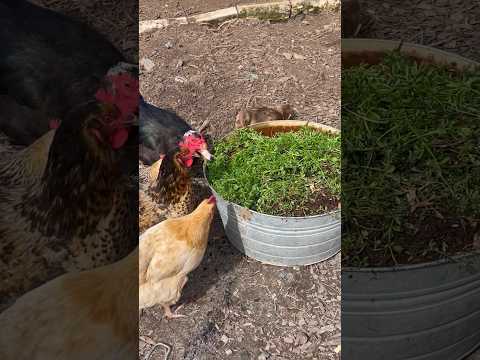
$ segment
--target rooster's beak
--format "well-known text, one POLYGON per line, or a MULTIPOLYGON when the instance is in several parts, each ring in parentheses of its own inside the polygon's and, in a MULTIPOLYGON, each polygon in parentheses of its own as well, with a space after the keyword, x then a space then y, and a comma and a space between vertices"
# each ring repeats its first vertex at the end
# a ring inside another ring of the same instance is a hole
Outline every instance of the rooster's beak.
POLYGON ((203 158, 207 160, 211 160, 212 156, 210 152, 206 149, 201 149, 203 150, 199 150, 199 152, 202 156, 203 158))

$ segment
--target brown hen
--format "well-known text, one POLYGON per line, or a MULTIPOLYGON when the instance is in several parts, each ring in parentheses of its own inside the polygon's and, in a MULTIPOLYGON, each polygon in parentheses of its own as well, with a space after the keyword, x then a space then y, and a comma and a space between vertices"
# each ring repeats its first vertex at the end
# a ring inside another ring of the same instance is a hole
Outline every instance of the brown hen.
POLYGON ((111 263, 131 252, 138 243, 136 222, 138 206, 136 188, 132 186, 128 171, 124 167, 126 154, 124 150, 131 124, 117 124, 113 118, 118 115, 118 109, 112 105, 92 101, 75 108, 56 130, 51 130, 31 145, 20 151, 13 151, 4 147, 0 149, 3 156, 0 161, 0 271, 2 275, 0 294, 4 306, 23 293, 67 271, 88 269, 111 263))
POLYGON ((140 204, 139 219, 140 233, 163 220, 173 217, 179 217, 190 213, 196 206, 196 199, 193 193, 192 186, 192 179, 190 174, 188 165, 192 155, 185 149, 181 149, 168 153, 149 168, 145 181, 140 190, 140 204))

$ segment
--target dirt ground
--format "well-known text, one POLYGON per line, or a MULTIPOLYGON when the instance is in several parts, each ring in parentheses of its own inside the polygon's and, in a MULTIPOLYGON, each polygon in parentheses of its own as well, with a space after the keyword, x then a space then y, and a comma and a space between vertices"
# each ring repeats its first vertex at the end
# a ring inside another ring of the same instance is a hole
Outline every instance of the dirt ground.
POLYGON ((57 11, 89 25, 105 36, 120 50, 129 62, 134 63, 138 63, 138 1, 134 0, 104 0, 100 1, 92 0, 77 0, 73 1, 57 0, 32 0, 33 3, 57 11))
POLYGON ((361 0, 360 2, 363 8, 365 25, 361 30, 358 37, 389 39, 397 40, 402 39, 407 42, 411 42, 431 46, 459 54, 474 60, 480 61, 480 39, 478 35, 480 30, 480 3, 475 1, 451 0, 441 0, 406 2, 399 0, 392 0, 379 3, 375 0, 361 0))
MULTIPOLYGON (((140 58, 154 63, 153 69, 144 67, 141 74, 141 91, 146 100, 164 108, 171 108, 197 128, 204 124, 210 140, 214 141, 232 130, 236 113, 247 104, 271 105, 288 101, 297 108, 300 118, 340 127, 340 13, 326 13, 314 16, 300 17, 285 23, 272 24, 248 19, 235 20, 216 27, 193 24, 167 28, 150 34, 142 34, 140 38, 140 58)), ((184 305, 179 312, 189 317, 166 321, 160 308, 153 308, 145 312, 140 321, 141 347, 140 352, 143 359, 147 358, 153 347, 150 343, 164 342, 174 347, 170 359, 277 359, 339 359, 340 329, 340 254, 318 265, 291 268, 263 265, 240 254, 226 239, 220 220, 217 215, 211 235, 208 251, 201 265, 191 276, 180 301, 184 305)), ((166 351, 163 347, 157 347, 149 359, 164 359, 166 351)), ((221 1, 204 1, 207 10, 221 1)))
POLYGON ((156 105, 173 109, 195 127, 201 126, 207 120, 209 124, 208 133, 215 138, 233 129, 235 116, 239 110, 248 105, 270 105, 288 102, 298 110, 298 118, 339 127, 340 99, 340 55, 339 16, 334 13, 295 19, 288 23, 270 24, 252 19, 236 19, 219 28, 194 24, 173 26, 153 33, 140 35, 140 61, 153 62, 154 66, 149 72, 144 66, 141 70, 141 90, 146 100, 156 105))

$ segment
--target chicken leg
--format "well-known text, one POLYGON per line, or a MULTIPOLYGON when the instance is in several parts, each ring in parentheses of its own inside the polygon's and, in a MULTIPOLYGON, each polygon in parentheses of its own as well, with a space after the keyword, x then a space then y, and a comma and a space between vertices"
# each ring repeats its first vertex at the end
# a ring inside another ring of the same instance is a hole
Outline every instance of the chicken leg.
POLYGON ((173 313, 170 306, 168 305, 163 305, 164 310, 165 312, 165 316, 167 319, 171 319, 178 318, 187 317, 187 315, 179 314, 176 313, 180 308, 181 307, 177 308, 173 313))

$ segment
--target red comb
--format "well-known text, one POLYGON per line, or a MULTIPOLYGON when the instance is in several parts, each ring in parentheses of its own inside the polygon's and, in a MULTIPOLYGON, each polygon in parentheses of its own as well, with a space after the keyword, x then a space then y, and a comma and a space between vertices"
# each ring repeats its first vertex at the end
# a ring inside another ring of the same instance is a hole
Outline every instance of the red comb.
POLYGON ((106 77, 113 85, 112 91, 107 91, 106 89, 102 88, 97 91, 95 95, 97 100, 106 103, 113 104, 120 110, 121 115, 118 121, 122 123, 127 121, 133 113, 134 113, 138 110, 139 98, 139 84, 138 79, 135 78, 126 73, 115 75, 110 75, 106 77))
POLYGON ((118 149, 124 145, 128 138, 128 130, 125 129, 125 125, 127 125, 131 119, 134 113, 138 112, 139 96, 139 80, 126 73, 119 74, 106 76, 106 79, 110 81, 112 85, 111 91, 101 88, 96 92, 95 96, 98 101, 116 106, 121 114, 108 125, 112 132, 110 139, 110 143, 114 149, 118 149))
POLYGON ((195 151, 202 148, 206 143, 205 139, 200 135, 199 137, 190 135, 186 135, 188 136, 184 137, 183 141, 179 142, 179 146, 181 147, 185 147, 191 150, 195 151))

